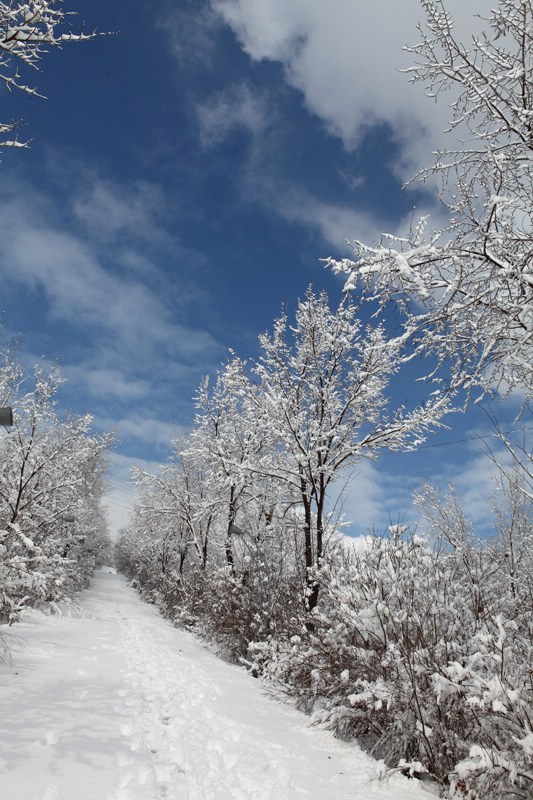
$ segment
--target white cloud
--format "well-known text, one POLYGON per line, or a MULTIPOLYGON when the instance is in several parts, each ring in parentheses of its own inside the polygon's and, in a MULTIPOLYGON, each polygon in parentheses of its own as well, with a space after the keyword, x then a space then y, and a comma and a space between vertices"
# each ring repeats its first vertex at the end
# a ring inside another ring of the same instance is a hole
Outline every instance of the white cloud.
POLYGON ((182 66, 190 68, 196 64, 209 64, 214 51, 213 36, 213 29, 217 27, 217 20, 215 15, 208 5, 200 0, 193 0, 189 7, 184 2, 169 15, 167 8, 157 19, 156 25, 170 40, 171 49, 182 66))
MULTIPOLYGON (((281 63, 287 84, 301 92, 302 101, 310 113, 317 116, 331 134, 340 138, 347 150, 355 148, 375 123, 388 123, 399 146, 394 163, 385 165, 394 171, 400 183, 410 178, 419 168, 433 163, 432 151, 443 144, 442 130, 447 127, 450 112, 446 102, 436 104, 425 97, 422 85, 412 86, 399 69, 408 67, 414 57, 402 51, 404 44, 417 42, 419 34, 416 27, 424 15, 419 0, 382 0, 378 4, 355 0, 290 0, 210 0, 211 10, 201 3, 193 13, 188 6, 169 25, 169 34, 181 42, 177 52, 181 59, 185 50, 192 52, 186 32, 191 24, 202 41, 209 42, 209 62, 215 70, 213 36, 224 23, 232 29, 243 50, 255 61, 269 60, 281 63)), ((345 253, 345 239, 373 242, 383 233, 405 233, 413 217, 401 221, 396 231, 383 224, 379 212, 369 213, 338 203, 329 202, 293 184, 276 169, 284 122, 279 105, 279 87, 254 87, 252 74, 245 80, 232 83, 195 106, 201 145, 206 148, 216 147, 238 128, 251 134, 236 181, 240 183, 241 201, 265 206, 288 221, 318 231, 334 247, 345 253)), ((472 0, 467 5, 458 0, 447 0, 446 4, 454 16, 458 38, 468 43, 472 32, 486 26, 473 15, 490 10, 490 0, 472 0)), ((360 185, 364 179, 360 174, 354 178, 340 174, 345 182, 360 185)), ((432 229, 442 222, 433 209, 431 223, 432 229)), ((434 194, 431 180, 418 189, 434 194)), ((416 216, 428 211, 416 208, 416 216)))
MULTIPOLYGON (((268 59, 283 63, 287 83, 301 91, 307 108, 322 119, 332 134, 340 137, 348 149, 358 144, 362 132, 377 122, 389 122, 403 150, 404 169, 411 170, 414 165, 429 164, 431 147, 425 135, 429 131, 433 145, 446 124, 449 114, 444 104, 432 105, 423 95, 422 88, 410 86, 406 76, 397 71, 410 65, 410 56, 402 51, 403 44, 417 42, 416 24, 424 16, 418 0, 383 0, 377 4, 358 0, 290 0, 212 0, 212 6, 233 30, 246 53, 254 60, 268 59)), ((456 19, 459 38, 468 41, 470 31, 479 29, 480 23, 471 20, 476 11, 486 12, 490 7, 489 0, 471 0, 466 4, 456 0, 445 3, 456 19)))
POLYGON ((377 220, 371 214, 355 211, 351 208, 325 203, 302 191, 288 189, 284 194, 279 187, 275 197, 276 209, 278 213, 288 221, 305 225, 319 230, 325 240, 336 248, 342 248, 347 239, 360 238, 366 240, 374 240, 382 233, 377 220))
MULTIPOLYGON (((363 536, 374 528, 378 535, 386 531, 389 525, 399 523, 408 524, 413 531, 418 525, 423 532, 424 524, 420 517, 419 509, 413 506, 413 491, 422 488, 423 479, 436 486, 443 500, 453 485, 465 517, 472 524, 479 535, 486 536, 491 534, 494 522, 493 498, 498 486, 499 470, 488 452, 483 451, 481 443, 473 441, 463 448, 464 460, 460 466, 440 456, 441 450, 436 450, 432 465, 425 468, 425 479, 406 473, 402 470, 401 453, 395 456, 394 461, 398 466, 396 470, 384 469, 380 462, 361 461, 345 489, 341 507, 346 524, 345 533, 350 536, 363 536)), ((494 443, 494 455, 503 467, 511 466, 511 457, 496 440, 488 440, 494 443)), ((466 436, 476 436, 476 431, 469 431, 466 436)))
MULTIPOLYGON (((212 7, 233 30, 245 51, 255 60, 270 59, 283 63, 287 83, 301 91, 307 109, 320 118, 332 134, 340 137, 348 150, 357 145, 363 133, 377 122, 389 122, 401 147, 397 163, 387 165, 398 173, 399 182, 407 179, 421 166, 431 163, 433 150, 448 119, 448 108, 444 103, 436 106, 425 98, 421 86, 412 87, 397 67, 409 65, 412 57, 402 52, 403 44, 417 39, 416 24, 423 14, 418 0, 406 0, 402 5, 392 0, 371 4, 350 0, 333 0, 328 4, 315 0, 293 0, 289 3, 258 0, 212 0, 212 7)), ((246 150, 246 163, 239 175, 242 202, 257 202, 290 222, 318 231, 337 253, 351 254, 345 245, 346 240, 376 241, 382 233, 406 234, 413 217, 412 212, 395 227, 380 220, 379 212, 369 213, 345 204, 328 202, 289 182, 275 168, 282 119, 274 91, 256 90, 250 82, 231 85, 197 106, 201 142, 204 147, 218 146, 237 126, 252 134, 246 150)), ((459 0, 452 0, 451 9, 459 15, 459 30, 468 31, 475 10, 487 7, 488 0, 476 0, 466 9, 459 5, 459 0)), ((437 227, 444 219, 444 214, 432 208, 431 227, 437 227)), ((429 212, 427 208, 416 208, 415 217, 429 212)), ((364 179, 358 175, 355 180, 359 185, 364 179)), ((424 188, 431 192, 431 181, 424 188)))
POLYGON ((127 401, 132 400, 136 401, 147 397, 151 391, 151 385, 148 380, 135 378, 130 375, 122 373, 117 369, 105 368, 92 368, 87 365, 83 366, 69 366, 67 372, 68 380, 73 381, 83 386, 84 390, 92 396, 102 399, 114 398, 127 401))
MULTIPOLYGON (((498 440, 485 430, 480 433, 483 441, 469 443, 465 448, 465 460, 461 468, 447 468, 447 474, 440 474, 436 482, 443 497, 448 491, 450 486, 453 485, 466 518, 471 521, 478 532, 483 533, 490 531, 494 523, 493 500, 498 488, 500 473, 497 462, 505 469, 512 467, 512 458, 498 440)), ((473 437, 477 435, 477 431, 471 431, 467 434, 473 437)))
MULTIPOLYGON (((340 252, 348 257, 353 253, 347 243, 356 240, 366 242, 376 242, 384 233, 406 236, 413 221, 413 212, 418 217, 430 213, 429 209, 422 206, 415 208, 395 225, 385 224, 374 214, 356 209, 350 206, 326 202, 319 199, 303 189, 289 185, 282 179, 275 180, 261 164, 259 155, 255 164, 249 169, 242 191, 248 201, 253 200, 269 208, 288 222, 304 226, 314 231, 318 230, 323 237, 334 249, 335 256, 340 252)), ((433 225, 444 224, 444 214, 438 209, 431 213, 433 225)))
POLYGON ((185 436, 188 429, 171 420, 159 418, 151 405, 148 401, 145 405, 136 404, 135 410, 123 416, 106 416, 100 415, 95 417, 94 425, 97 429, 108 430, 115 430, 120 444, 128 448, 133 442, 136 446, 140 444, 149 446, 149 452, 160 452, 162 460, 166 460, 171 448, 171 442, 177 437, 185 436))
POLYGON ((495 480, 498 470, 486 454, 480 454, 467 461, 463 469, 450 477, 450 481, 455 487, 465 516, 480 528, 490 526, 493 518, 491 500, 495 490, 495 480))
POLYGON ((156 419, 151 416, 151 411, 149 403, 145 409, 145 414, 140 410, 134 415, 119 420, 114 423, 116 427, 118 437, 122 441, 140 440, 157 449, 169 446, 172 430, 169 422, 156 419))

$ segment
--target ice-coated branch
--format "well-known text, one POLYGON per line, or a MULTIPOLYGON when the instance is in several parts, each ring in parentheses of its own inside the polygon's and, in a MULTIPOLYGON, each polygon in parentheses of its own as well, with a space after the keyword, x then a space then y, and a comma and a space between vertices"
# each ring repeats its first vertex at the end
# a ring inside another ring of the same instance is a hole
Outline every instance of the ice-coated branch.
MULTIPOLYGON (((45 54, 52 48, 61 48, 64 43, 88 41, 102 34, 95 30, 87 33, 82 28, 76 33, 61 28, 68 24, 68 19, 74 13, 63 11, 61 0, 12 0, 8 2, 0 2, 0 79, 10 91, 16 89, 28 94, 43 98, 36 88, 28 84, 21 78, 19 70, 20 65, 39 70, 39 63, 45 54)), ((0 124, 0 136, 10 133, 20 126, 19 120, 0 124)), ((27 147, 30 142, 22 142, 16 137, 0 142, 3 147, 27 147)))

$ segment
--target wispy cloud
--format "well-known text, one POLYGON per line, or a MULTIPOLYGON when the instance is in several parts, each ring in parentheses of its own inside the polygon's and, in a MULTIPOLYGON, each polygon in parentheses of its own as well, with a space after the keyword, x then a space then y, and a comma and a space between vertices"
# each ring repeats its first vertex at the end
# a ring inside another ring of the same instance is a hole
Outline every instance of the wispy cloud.
POLYGON ((163 420, 155 416, 153 408, 149 402, 144 405, 136 404, 136 410, 122 417, 104 416, 100 415, 95 418, 95 423, 98 428, 115 430, 120 443, 131 451, 131 443, 143 442, 151 447, 153 453, 160 452, 161 460, 165 460, 169 444, 173 431, 171 420, 163 420))
POLYGON ((230 132, 236 128, 241 128, 246 130, 254 136, 259 136, 265 131, 269 123, 269 112, 266 96, 254 91, 248 83, 240 83, 231 86, 211 96, 207 102, 197 104, 196 109, 200 130, 200 140, 203 147, 213 147, 224 141, 230 132))
POLYGON ((115 369, 109 368, 92 368, 88 365, 76 366, 71 365, 68 369, 68 377, 70 381, 75 381, 78 385, 83 386, 88 395, 106 400, 110 398, 126 401, 137 401, 147 398, 152 390, 150 381, 136 378, 119 372, 115 369))
POLYGON ((213 34, 220 22, 207 0, 186 0, 170 12, 168 6, 160 13, 156 22, 156 28, 162 32, 169 40, 172 51, 182 66, 190 69, 197 65, 205 66, 210 64, 215 50, 213 34))
POLYGON ((303 225, 315 230, 319 230, 324 239, 332 245, 337 251, 344 248, 346 239, 363 238, 376 238, 381 231, 379 221, 369 213, 357 211, 347 205, 343 206, 324 202, 301 190, 287 188, 286 194, 277 190, 277 210, 287 221, 303 225))
POLYGON ((120 186, 115 182, 104 180, 98 176, 88 174, 77 196, 73 198, 73 210, 75 215, 87 229, 98 234, 100 239, 106 236, 113 238, 126 234, 136 240, 143 239, 152 243, 169 242, 169 236, 165 229, 158 223, 158 215, 162 213, 165 205, 165 200, 161 187, 147 181, 135 181, 127 186, 120 186))
POLYGON ((173 321, 171 312, 162 299, 140 280, 116 275, 104 268, 92 248, 67 231, 48 226, 45 221, 37 218, 24 207, 15 203, 10 206, 3 205, 0 232, 3 242, 1 268, 3 275, 13 282, 24 284, 34 291, 42 294, 53 318, 77 327, 84 325, 106 332, 119 342, 121 353, 142 354, 156 346, 162 346, 178 356, 194 355, 216 347, 216 343, 206 331, 194 331, 173 321))
POLYGON ((344 488, 342 497, 338 502, 336 510, 342 512, 347 534, 358 537, 374 530, 378 535, 386 531, 389 525, 402 521, 416 524, 416 515, 413 511, 409 484, 380 467, 380 463, 363 459, 357 465, 351 478, 344 488))
MULTIPOLYGON (((241 193, 248 203, 253 201, 277 214, 291 224, 302 226, 311 232, 318 233, 332 247, 333 253, 349 256, 352 252, 348 243, 356 240, 371 242, 378 240, 384 234, 407 235, 414 218, 431 212, 435 224, 444 220, 441 209, 434 210, 432 206, 421 205, 407 214, 395 224, 383 220, 378 214, 356 207, 348 202, 329 202, 321 199, 305 187, 289 183, 282 176, 273 174, 268 168, 268 158, 265 162, 259 152, 251 161, 242 181, 241 193)), ((329 253, 318 253, 320 257, 329 253)))
MULTIPOLYGON (((395 454, 392 461, 387 462, 387 467, 381 462, 361 461, 347 485, 340 505, 347 525, 345 532, 352 536, 361 536, 374 529, 377 534, 385 533, 389 525, 401 522, 423 532, 425 526, 418 507, 413 506, 413 492, 421 489, 426 480, 438 490, 443 500, 453 486, 465 516, 480 536, 492 536, 494 525, 493 501, 496 495, 500 476, 496 460, 505 468, 512 466, 510 456, 496 440, 489 439, 493 448, 492 455, 480 439, 463 444, 462 462, 450 461, 446 459, 446 450, 434 449, 432 463, 424 468, 424 478, 412 474, 402 463, 402 454, 395 454)), ((465 438, 476 437, 479 433, 486 437, 488 433, 485 429, 481 431, 470 430, 465 433, 465 438)))
MULTIPOLYGON (((63 193, 47 194, 29 188, 23 192, 6 182, 0 204, 0 271, 7 294, 29 291, 54 332, 54 340, 48 343, 53 352, 42 351, 52 359, 63 353, 70 396, 96 409, 106 406, 112 414, 120 415, 120 406, 135 403, 151 408, 150 416, 160 415, 161 422, 144 419, 124 421, 119 425, 119 435, 158 446, 164 437, 168 442, 171 415, 178 414, 178 405, 172 402, 173 387, 179 384, 181 395, 188 393, 188 402, 204 371, 219 362, 225 350, 205 326, 188 323, 184 309, 196 291, 200 298, 205 291, 187 272, 182 278, 183 289, 175 287, 176 275, 164 269, 172 258, 179 258, 180 246, 159 219, 159 207, 163 202, 160 188, 150 185, 119 186, 96 176, 90 185, 86 176, 74 192, 63 186, 63 193)), ((46 329, 41 328, 39 341, 46 342, 46 329)))

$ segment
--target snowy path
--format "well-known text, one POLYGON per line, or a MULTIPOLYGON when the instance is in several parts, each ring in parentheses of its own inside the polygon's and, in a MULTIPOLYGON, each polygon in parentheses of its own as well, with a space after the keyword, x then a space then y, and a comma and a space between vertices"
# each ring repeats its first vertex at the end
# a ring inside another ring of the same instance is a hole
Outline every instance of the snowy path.
POLYGON ((415 782, 396 775, 386 783, 376 782, 376 764, 355 748, 336 741, 328 732, 307 728, 307 717, 263 695, 259 682, 237 667, 221 662, 190 634, 173 628, 153 607, 144 604, 121 576, 99 572, 92 588, 83 595, 79 617, 46 617, 32 612, 8 633, 20 638, 13 644, 11 663, 0 664, 0 800, 244 800, 429 800, 430 796, 415 782))

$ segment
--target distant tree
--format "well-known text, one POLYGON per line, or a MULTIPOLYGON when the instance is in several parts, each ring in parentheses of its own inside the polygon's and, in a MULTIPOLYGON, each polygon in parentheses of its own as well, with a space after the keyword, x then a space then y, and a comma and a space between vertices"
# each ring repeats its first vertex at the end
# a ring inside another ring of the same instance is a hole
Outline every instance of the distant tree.
POLYGON ((202 473, 187 452, 189 442, 187 437, 180 437, 172 440, 172 452, 167 462, 155 475, 139 468, 133 469, 133 480, 138 491, 131 522, 124 540, 123 550, 131 550, 131 562, 130 571, 145 588, 148 582, 160 590, 167 583, 184 592, 186 582, 195 582, 206 572, 210 550, 210 537, 213 521, 216 515, 216 491, 210 492, 211 474, 207 467, 202 473))
POLYGON ((406 328, 417 350, 436 354, 440 365, 448 364, 455 385, 507 392, 517 387, 529 400, 533 394, 533 224, 531 199, 533 195, 533 0, 500 0, 488 19, 490 32, 473 38, 468 48, 456 38, 453 22, 442 0, 421 0, 427 20, 420 28, 419 44, 405 49, 416 56, 416 63, 407 71, 413 82, 424 82, 429 96, 436 99, 450 90, 452 119, 448 130, 456 142, 450 150, 438 151, 434 165, 415 176, 422 181, 435 180, 441 187, 437 194, 450 215, 446 226, 430 233, 427 218, 421 218, 406 238, 386 234, 374 247, 359 241, 353 244, 355 259, 328 260, 336 273, 347 273, 346 290, 365 286, 368 298, 378 299, 384 310, 392 299, 406 315, 406 328))
POLYGON ((265 430, 254 409, 250 412, 250 398, 255 392, 247 376, 245 362, 235 356, 218 372, 216 382, 211 386, 208 378, 204 379, 197 393, 196 400, 197 411, 186 452, 187 457, 204 476, 204 514, 208 517, 216 517, 223 542, 226 564, 234 567, 233 532, 247 515, 252 516, 252 505, 255 512, 254 528, 259 516, 273 514, 277 491, 270 498, 265 482, 253 468, 260 461, 269 442, 269 432, 265 430))
MULTIPOLYGON (((42 97, 35 88, 26 83, 19 73, 19 64, 38 70, 40 61, 45 53, 51 48, 60 48, 64 43, 87 41, 99 36, 98 31, 73 33, 69 31, 59 32, 59 28, 67 23, 67 18, 74 13, 64 11, 60 0, 9 0, 9 2, 0 2, 0 78, 9 90, 17 89, 31 95, 42 97)), ((20 127, 21 121, 0 122, 0 136, 11 134, 20 127)), ((0 142, 1 146, 27 147, 29 142, 20 142, 16 133, 14 138, 0 142)))
POLYGON ((175 493, 175 487, 164 476, 152 475, 136 470, 134 477, 137 486, 138 494, 131 517, 131 522, 125 535, 121 535, 121 547, 127 540, 130 554, 127 572, 141 583, 147 592, 157 592, 164 596, 170 586, 172 591, 179 591, 186 563, 190 555, 192 543, 187 530, 180 517, 178 507, 179 501, 175 493))
POLYGON ((216 383, 212 390, 207 376, 202 382, 195 397, 197 410, 189 445, 189 455, 200 470, 208 470, 210 490, 206 500, 209 505, 211 516, 216 509, 217 516, 221 518, 226 563, 232 566, 234 561, 231 540, 231 529, 235 521, 241 495, 244 489, 243 473, 239 466, 244 456, 244 431, 237 408, 237 397, 235 393, 234 378, 240 371, 226 369, 224 373, 218 375, 216 383))
POLYGON ((143 527, 142 519, 146 514, 150 519, 150 525, 155 524, 161 533, 164 529, 170 532, 173 547, 179 554, 179 564, 178 573, 182 575, 186 561, 192 562, 202 570, 206 567, 209 543, 209 535, 213 514, 206 512, 204 498, 207 491, 207 483, 183 451, 187 440, 177 439, 172 442, 172 455, 166 465, 155 475, 139 468, 133 470, 133 477, 139 496, 136 506, 136 528, 143 527))

